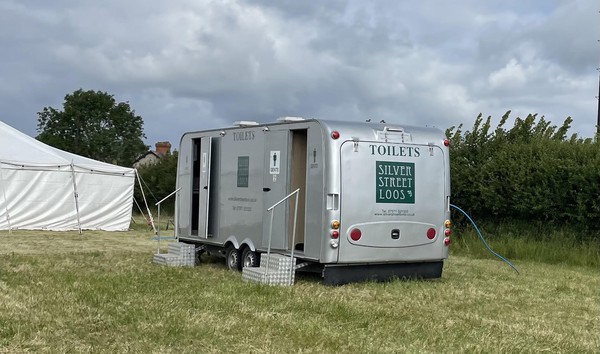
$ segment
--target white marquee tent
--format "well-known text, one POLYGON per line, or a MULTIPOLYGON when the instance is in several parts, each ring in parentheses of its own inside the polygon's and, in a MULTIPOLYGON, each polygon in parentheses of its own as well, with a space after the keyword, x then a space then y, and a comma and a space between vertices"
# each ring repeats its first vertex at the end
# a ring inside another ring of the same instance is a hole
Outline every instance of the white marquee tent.
POLYGON ((128 229, 131 221, 135 170, 105 163, 73 154, 51 147, 28 136, 0 121, 0 230, 14 229, 79 230, 85 229, 115 231, 123 231, 128 229))

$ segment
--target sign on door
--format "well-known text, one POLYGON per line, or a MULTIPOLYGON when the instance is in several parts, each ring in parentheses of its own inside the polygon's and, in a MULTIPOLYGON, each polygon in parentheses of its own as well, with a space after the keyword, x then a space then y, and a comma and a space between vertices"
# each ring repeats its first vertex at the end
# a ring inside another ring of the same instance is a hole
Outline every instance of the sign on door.
POLYGON ((271 174, 280 174, 280 151, 270 151, 269 167, 270 173, 271 174))

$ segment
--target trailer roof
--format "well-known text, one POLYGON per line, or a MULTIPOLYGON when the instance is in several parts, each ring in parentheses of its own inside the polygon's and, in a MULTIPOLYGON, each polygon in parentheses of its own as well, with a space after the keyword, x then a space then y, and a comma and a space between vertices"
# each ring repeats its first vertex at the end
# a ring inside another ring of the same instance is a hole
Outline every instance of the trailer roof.
POLYGON ((326 131, 330 133, 335 130, 345 133, 342 136, 357 136, 364 140, 364 134, 376 134, 376 132, 385 130, 394 131, 401 131, 415 136, 419 136, 422 139, 438 139, 444 136, 443 131, 435 127, 425 127, 380 121, 381 122, 367 121, 363 122, 312 118, 302 119, 298 117, 294 117, 294 119, 282 119, 271 122, 265 122, 253 124, 233 124, 232 126, 205 130, 187 132, 183 134, 182 139, 185 135, 212 132, 222 132, 230 130, 253 129, 286 125, 304 125, 317 122, 326 131))

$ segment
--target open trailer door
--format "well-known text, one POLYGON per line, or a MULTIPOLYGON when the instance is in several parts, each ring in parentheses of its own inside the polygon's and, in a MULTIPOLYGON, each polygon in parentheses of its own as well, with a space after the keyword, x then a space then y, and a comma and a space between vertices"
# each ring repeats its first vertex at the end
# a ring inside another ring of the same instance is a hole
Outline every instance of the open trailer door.
POLYGON ((263 178, 264 208, 263 223, 264 227, 263 232, 263 240, 262 247, 267 248, 269 245, 269 233, 272 232, 271 239, 271 249, 286 250, 288 247, 288 240, 287 233, 289 202, 285 202, 273 209, 273 220, 272 231, 270 227, 271 219, 271 213, 266 210, 285 197, 289 192, 288 165, 288 154, 289 132, 287 131, 271 131, 265 132, 265 143, 264 156, 266 169, 263 178))

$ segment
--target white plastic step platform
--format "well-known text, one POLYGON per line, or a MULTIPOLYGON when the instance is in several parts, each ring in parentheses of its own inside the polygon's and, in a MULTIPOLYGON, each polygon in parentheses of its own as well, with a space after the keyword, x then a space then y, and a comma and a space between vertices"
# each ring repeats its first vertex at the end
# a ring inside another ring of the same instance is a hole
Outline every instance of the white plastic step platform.
POLYGON ((268 258, 264 253, 261 258, 261 263, 259 267, 244 267, 242 270, 242 280, 256 282, 261 284, 285 286, 290 286, 294 284, 296 259, 292 259, 291 257, 279 254, 271 254, 268 258))
POLYGON ((165 265, 170 266, 195 266, 195 247, 193 244, 189 244, 178 242, 173 242, 168 244, 168 253, 162 254, 155 254, 153 258, 153 262, 157 264, 165 265))

